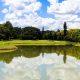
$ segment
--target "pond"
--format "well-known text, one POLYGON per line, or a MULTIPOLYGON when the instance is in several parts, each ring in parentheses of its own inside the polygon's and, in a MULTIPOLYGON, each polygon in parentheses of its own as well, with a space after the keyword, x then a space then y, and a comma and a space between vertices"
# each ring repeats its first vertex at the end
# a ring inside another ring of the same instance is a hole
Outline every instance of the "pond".
POLYGON ((31 46, 33 47, 27 46, 19 46, 17 50, 12 52, 2 53, 0 55, 0 80, 80 80, 80 47, 68 46, 42 46, 44 47, 39 46, 35 47, 37 46, 31 46))

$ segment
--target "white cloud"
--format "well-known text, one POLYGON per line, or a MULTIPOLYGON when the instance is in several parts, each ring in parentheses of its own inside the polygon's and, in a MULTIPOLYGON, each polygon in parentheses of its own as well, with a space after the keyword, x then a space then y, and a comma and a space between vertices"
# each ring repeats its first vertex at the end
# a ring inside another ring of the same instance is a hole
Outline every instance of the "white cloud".
POLYGON ((62 28, 62 25, 65 20, 68 24, 69 29, 72 28, 80 28, 80 14, 79 16, 80 10, 80 0, 65 0, 60 3, 58 3, 58 0, 47 0, 50 2, 50 6, 47 7, 47 12, 54 15, 55 18, 57 22, 53 25, 57 26, 53 28, 60 28, 58 27, 62 28))
POLYGON ((56 56, 58 55, 54 53, 55 54, 45 54, 43 59, 42 54, 39 56, 32 58, 21 57, 17 57, 13 58, 11 62, 8 64, 4 62, 0 62, 0 80, 27 80, 25 79, 30 80, 40 80, 42 79, 47 80, 71 80, 71 76, 72 76, 72 80, 79 80, 80 78, 80 60, 76 61, 76 58, 69 56, 67 56, 67 60, 66 64, 64 64, 63 59, 63 55, 56 56))
POLYGON ((48 6, 48 12, 51 13, 55 12, 58 8, 59 7, 58 2, 58 0, 47 0, 50 2, 50 6, 48 6))
POLYGON ((48 8, 48 12, 51 13, 55 13, 53 12, 58 13, 63 13, 61 14, 66 13, 80 13, 80 0, 72 0, 74 1, 70 0, 65 0, 61 2, 63 3, 58 3, 58 0, 48 0, 50 3, 51 4, 48 8))
POLYGON ((5 17, 4 15, 5 19, 4 17, 5 21, 7 20, 11 21, 14 26, 23 26, 21 27, 28 26, 32 26, 40 28, 41 29, 44 25, 48 30, 49 27, 47 26, 51 26, 54 22, 55 20, 51 18, 44 18, 39 16, 37 12, 39 9, 40 11, 40 9, 42 5, 38 0, 16 0, 18 1, 14 0, 2 0, 4 1, 4 5, 9 7, 4 8, 2 11, 2 12, 5 13, 5 17))
POLYGON ((25 6, 25 10, 27 10, 29 12, 34 12, 40 9, 41 5, 41 3, 40 2, 37 2, 33 3, 27 6, 25 6))
POLYGON ((4 9, 3 8, 2 13, 6 13, 4 14, 8 13, 8 9, 4 9))
POLYGON ((24 12, 34 12, 40 9, 41 5, 41 3, 36 0, 16 0, 18 1, 14 0, 4 0, 4 5, 7 6, 5 5, 9 6, 9 12, 15 12, 16 11, 17 13, 17 9, 19 11, 20 10, 24 12))
POLYGON ((68 22, 68 29, 74 29, 79 28, 80 30, 80 22, 74 22, 76 21, 72 22, 68 22))
POLYGON ((36 13, 32 14, 34 13, 28 15, 24 15, 25 18, 21 19, 23 18, 19 19, 18 18, 16 19, 15 17, 15 20, 11 20, 13 19, 9 20, 14 23, 12 24, 16 26, 15 24, 17 24, 18 27, 20 25, 24 27, 25 26, 32 26, 42 29, 43 26, 48 29, 50 26, 51 25, 55 22, 55 20, 51 18, 43 18, 37 15, 39 14, 36 13))
POLYGON ((71 28, 80 28, 80 14, 79 16, 80 10, 80 4, 79 6, 80 0, 65 0, 60 3, 58 3, 58 0, 47 0, 50 2, 50 6, 47 7, 47 11, 49 14, 53 14, 54 16, 54 18, 49 18, 48 16, 45 18, 39 16, 37 12, 38 11, 39 11, 43 4, 40 2, 38 1, 40 0, 1 0, 4 2, 4 6, 5 6, 3 10, 2 9, 2 13, 6 14, 4 16, 4 21, 10 20, 14 26, 32 26, 37 27, 41 29, 43 26, 47 29, 51 29, 49 30, 55 29, 53 30, 61 29, 63 28, 63 24, 65 20, 68 24, 68 27, 71 28))

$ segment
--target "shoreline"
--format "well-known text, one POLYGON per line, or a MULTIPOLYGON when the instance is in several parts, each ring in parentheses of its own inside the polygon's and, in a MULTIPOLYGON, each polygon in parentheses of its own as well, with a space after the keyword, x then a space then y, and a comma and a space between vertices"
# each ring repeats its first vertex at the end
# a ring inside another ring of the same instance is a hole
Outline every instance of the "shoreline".
POLYGON ((5 52, 9 51, 7 52, 11 51, 15 51, 18 47, 16 46, 80 46, 80 43, 76 42, 78 43, 74 42, 66 41, 62 41, 48 40, 12 40, 10 41, 0 41, 0 54, 1 52, 5 52))

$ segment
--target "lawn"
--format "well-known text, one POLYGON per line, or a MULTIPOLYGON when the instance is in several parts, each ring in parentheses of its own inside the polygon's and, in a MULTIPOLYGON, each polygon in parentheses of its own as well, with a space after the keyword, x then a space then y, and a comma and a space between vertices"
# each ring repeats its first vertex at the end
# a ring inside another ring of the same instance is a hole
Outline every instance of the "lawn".
POLYGON ((16 46, 22 45, 29 46, 52 46, 56 45, 54 46, 59 45, 73 45, 80 46, 80 44, 67 41, 61 41, 47 40, 13 40, 9 41, 0 41, 0 52, 4 51, 2 52, 6 51, 10 51, 15 50, 18 48, 16 46))

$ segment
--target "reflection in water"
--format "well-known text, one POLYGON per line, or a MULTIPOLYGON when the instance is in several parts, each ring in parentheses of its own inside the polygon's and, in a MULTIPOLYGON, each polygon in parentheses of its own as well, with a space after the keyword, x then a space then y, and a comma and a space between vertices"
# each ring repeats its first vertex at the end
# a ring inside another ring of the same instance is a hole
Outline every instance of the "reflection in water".
POLYGON ((80 49, 79 47, 67 46, 62 46, 46 47, 29 47, 23 46, 25 47, 20 46, 19 49, 13 52, 5 53, 0 54, 0 80, 80 80, 80 59, 79 61, 80 57, 80 49))
POLYGON ((21 57, 13 58, 13 60, 8 64, 4 63, 0 63, 0 80, 80 80, 80 63, 79 59, 77 62, 75 58, 68 56, 67 57, 67 61, 65 65, 63 62, 63 58, 62 60, 63 55, 58 56, 55 54, 45 54, 43 59, 42 55, 38 56, 39 57, 32 58, 28 59, 30 58, 21 57))
POLYGON ((40 77, 41 75, 40 80, 49 80, 49 79, 47 75, 47 65, 45 64, 43 64, 39 66, 40 75, 40 77))
POLYGON ((63 60, 65 64, 67 60, 67 55, 65 50, 62 52, 64 52, 63 55, 63 60))
POLYGON ((51 46, 46 47, 42 47, 38 46, 39 47, 32 46, 34 47, 27 46, 29 47, 24 46, 23 48, 23 46, 19 46, 19 49, 13 52, 5 53, 0 54, 0 61, 7 62, 5 63, 10 63, 13 58, 16 57, 24 56, 25 57, 30 58, 34 57, 32 58, 39 56, 42 52, 42 57, 44 57, 44 53, 48 54, 52 54, 55 53, 59 56, 61 54, 63 54, 63 60, 65 64, 66 62, 67 56, 66 55, 72 56, 78 58, 76 59, 80 59, 80 47, 68 46, 59 46, 49 47, 51 46))

